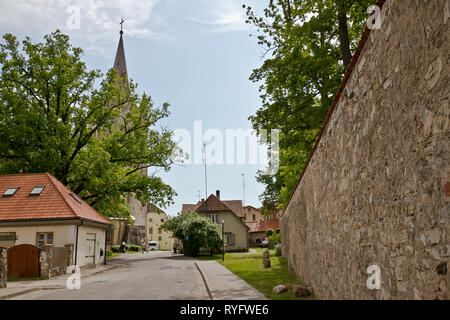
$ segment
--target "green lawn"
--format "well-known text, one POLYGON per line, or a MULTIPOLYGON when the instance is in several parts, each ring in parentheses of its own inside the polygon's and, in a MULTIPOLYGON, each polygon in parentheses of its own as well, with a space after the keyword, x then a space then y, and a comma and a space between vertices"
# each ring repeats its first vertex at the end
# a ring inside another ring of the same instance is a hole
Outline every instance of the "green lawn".
MULTIPOLYGON (((225 266, 232 272, 248 283, 253 287, 265 295, 267 298, 275 300, 302 300, 306 298, 294 298, 292 290, 292 285, 297 284, 304 284, 297 279, 294 273, 288 270, 286 258, 275 256, 275 250, 269 250, 271 258, 271 268, 264 268, 262 260, 262 252, 266 250, 258 248, 256 253, 229 253, 225 254, 225 261, 222 263, 222 255, 202 255, 197 258, 201 260, 215 260, 225 266), (288 287, 288 291, 280 294, 276 294, 272 293, 272 288, 282 283, 288 287)), ((312 296, 305 299, 314 299, 314 296, 312 296)))

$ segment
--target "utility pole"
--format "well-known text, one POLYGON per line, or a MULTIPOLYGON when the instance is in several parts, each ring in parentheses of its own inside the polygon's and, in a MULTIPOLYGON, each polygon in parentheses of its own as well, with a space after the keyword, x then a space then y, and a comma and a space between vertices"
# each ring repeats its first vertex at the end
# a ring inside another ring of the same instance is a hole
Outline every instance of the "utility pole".
POLYGON ((223 216, 221 220, 222 224, 222 262, 224 262, 225 247, 224 230, 224 220, 223 216))
POLYGON ((204 142, 203 147, 204 163, 205 179, 205 201, 208 197, 207 184, 207 172, 206 155, 206 145, 204 142))
POLYGON ((242 180, 243 188, 243 206, 245 206, 245 174, 244 173, 240 174, 242 175, 243 182, 242 180))

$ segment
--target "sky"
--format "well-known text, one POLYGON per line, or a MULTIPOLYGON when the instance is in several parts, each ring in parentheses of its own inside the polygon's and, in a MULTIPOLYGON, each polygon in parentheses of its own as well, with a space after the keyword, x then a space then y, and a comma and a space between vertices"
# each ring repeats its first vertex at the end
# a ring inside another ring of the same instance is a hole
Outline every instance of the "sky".
MULTIPOLYGON (((248 117, 256 112, 260 105, 258 85, 248 79, 252 70, 262 65, 263 48, 258 45, 255 37, 249 37, 257 31, 245 23, 245 11, 243 4, 252 6, 257 12, 261 12, 268 2, 260 0, 120 0, 16 0, 0 0, 0 34, 11 33, 21 40, 28 35, 34 42, 42 42, 44 36, 58 29, 69 35, 73 44, 85 50, 83 58, 89 69, 99 69, 104 73, 112 67, 119 39, 120 19, 124 18, 124 43, 129 77, 138 84, 138 92, 150 94, 157 106, 165 102, 170 103, 171 115, 161 124, 173 130, 186 129, 194 137, 194 121, 201 121, 203 132, 216 128, 225 138, 227 129, 252 129, 248 117)), ((157 173, 178 192, 174 204, 164 210, 170 215, 174 215, 180 211, 183 203, 196 203, 200 199, 220 189, 223 200, 245 199, 245 205, 260 206, 258 196, 265 188, 255 180, 256 171, 265 167, 263 163, 253 164, 247 159, 244 163, 207 164, 207 194, 205 190, 205 169, 201 163, 175 164, 168 173, 163 172, 157 173)), ((193 161, 193 145, 189 153, 193 161)))

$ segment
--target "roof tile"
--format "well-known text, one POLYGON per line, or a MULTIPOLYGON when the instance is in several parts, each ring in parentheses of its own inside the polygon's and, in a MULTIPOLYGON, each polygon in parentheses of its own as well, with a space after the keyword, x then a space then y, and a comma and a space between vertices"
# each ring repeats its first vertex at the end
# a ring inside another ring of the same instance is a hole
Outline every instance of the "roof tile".
POLYGON ((59 219, 85 219, 106 224, 110 224, 106 219, 79 197, 74 195, 80 200, 81 204, 69 195, 74 192, 72 192, 54 177, 47 173, 40 174, 0 175, 0 221, 42 220, 59 219), (10 187, 21 187, 14 196, 2 198, 3 193, 10 187), (32 189, 37 186, 46 186, 40 196, 31 197, 29 195, 32 189))

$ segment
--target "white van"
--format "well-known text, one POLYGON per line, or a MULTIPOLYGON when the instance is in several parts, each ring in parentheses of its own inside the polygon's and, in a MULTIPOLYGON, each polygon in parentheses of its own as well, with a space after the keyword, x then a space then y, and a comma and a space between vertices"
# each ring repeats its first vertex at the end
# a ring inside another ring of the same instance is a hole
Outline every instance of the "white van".
POLYGON ((160 246, 158 242, 156 241, 149 241, 149 247, 151 251, 155 251, 160 249, 160 246))

